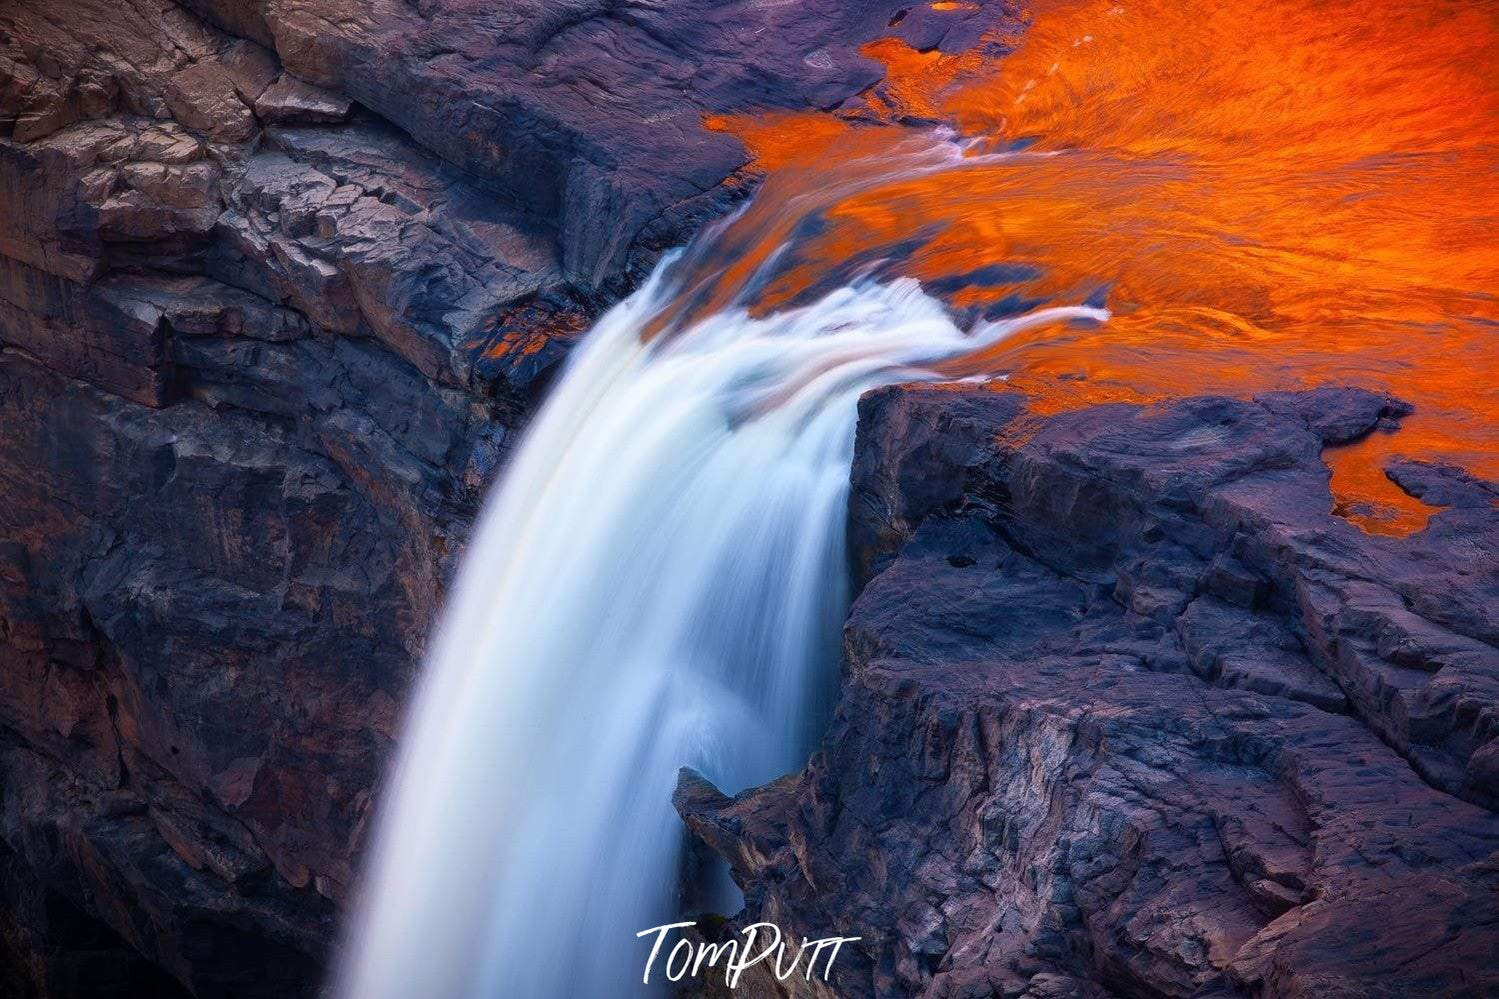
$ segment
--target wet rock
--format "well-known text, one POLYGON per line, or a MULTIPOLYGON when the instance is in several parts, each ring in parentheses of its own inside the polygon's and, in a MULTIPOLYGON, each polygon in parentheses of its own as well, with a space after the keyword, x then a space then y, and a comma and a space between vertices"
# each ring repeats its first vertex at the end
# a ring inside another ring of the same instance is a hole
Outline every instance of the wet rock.
POLYGON ((1430 505, 1448 507, 1482 508, 1499 502, 1499 487, 1479 479, 1454 466, 1438 462, 1429 462, 1397 457, 1386 469, 1387 476, 1408 494, 1430 505))
MULTIPOLYGON (((194 0, 191 7, 224 29, 274 44, 287 70, 306 82, 338 91, 385 118, 498 194, 558 222, 565 275, 585 289, 617 284, 617 276, 684 238, 733 199, 720 183, 746 161, 735 140, 701 128, 702 114, 754 107, 834 107, 879 79, 879 67, 857 54, 861 43, 891 32, 890 22, 906 5, 682 1, 628 9, 588 0, 484 6, 447 2, 412 8, 346 0, 334 6, 287 2, 257 17, 236 0, 194 0)), ((991 25, 1002 11, 964 8, 936 16, 944 37, 961 25, 991 25)))
MULTIPOLYGON (((573 341, 666 250, 743 197, 745 153, 731 137, 703 128, 704 112, 838 106, 879 75, 857 48, 887 30, 897 4, 673 2, 664 5, 248 2, 239 0, 16 0, 0 6, 0 469, 0 865, 31 900, 0 917, 11 979, 42 996, 107 995, 114 984, 71 974, 56 948, 92 946, 142 990, 164 974, 201 997, 310 995, 321 981, 337 908, 347 896, 404 695, 482 494, 573 341)), ((941 34, 1003 16, 999 10, 943 14, 941 34)))
POLYGON ((1448 996, 1499 989, 1493 894, 1499 819, 1493 814, 1499 659, 1484 611, 1499 594, 1499 507, 1455 504, 1410 540, 1371 536, 1332 514, 1322 447, 1397 427, 1404 405, 1379 394, 1339 388, 1254 400, 1190 399, 1153 408, 1106 406, 1040 419, 1025 416, 1021 399, 984 389, 913 386, 877 390, 863 399, 850 527, 859 594, 845 631, 845 685, 822 750, 802 773, 728 799, 699 779, 683 779, 675 803, 696 835, 729 860, 749 903, 736 923, 768 918, 796 936, 861 935, 826 989, 790 994, 899 996, 1038 995, 1448 996))

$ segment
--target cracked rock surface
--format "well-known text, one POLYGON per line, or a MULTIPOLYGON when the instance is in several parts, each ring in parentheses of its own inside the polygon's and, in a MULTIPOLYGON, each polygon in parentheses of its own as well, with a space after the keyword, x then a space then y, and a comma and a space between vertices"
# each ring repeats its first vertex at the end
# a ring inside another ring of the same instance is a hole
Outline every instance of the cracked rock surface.
MULTIPOLYGON (((877 80, 859 45, 893 32, 920 49, 965 47, 1002 6, 814 0, 501 3, 485 0, 12 0, 0 7, 0 818, 0 994, 30 997, 299 996, 318 990, 409 682, 484 489, 573 339, 660 256, 745 194, 744 150, 701 124, 704 113, 838 106, 877 80)), ((851 527, 860 597, 849 622, 844 697, 823 751, 804 773, 732 800, 689 778, 678 802, 697 833, 731 859, 756 915, 812 936, 863 934, 822 994, 967 997, 1485 995, 1495 991, 1496 613, 1496 488, 1447 467, 1402 460, 1390 479, 1441 512, 1413 539, 1370 538, 1330 513, 1322 446, 1397 428, 1404 406, 1358 390, 1095 409, 1039 421, 1011 394, 928 387, 883 390, 864 400, 851 527)))
MULTIPOLYGON (((318 989, 407 687, 482 492, 570 343, 668 249, 745 196, 747 155, 734 139, 701 126, 704 113, 839 106, 879 77, 858 46, 891 30, 898 3, 671 0, 661 3, 326 0, 11 0, 0 7, 0 539, 0 975, 19 996, 296 996, 318 989)), ((901 27, 925 48, 961 43, 1003 12, 956 5, 901 27)))
POLYGON ((831 983, 762 978, 752 987, 767 995, 975 997, 1233 996, 1326 997, 1485 996, 1499 991, 1499 826, 1494 811, 1499 669, 1499 514, 1492 487, 1447 467, 1401 462, 1390 477, 1443 508, 1412 538, 1371 537, 1333 514, 1322 447, 1373 432, 1395 432, 1406 407, 1385 395, 1335 388, 1242 400, 1201 397, 1150 408, 1112 405, 1038 419, 1017 395, 970 387, 910 386, 878 390, 863 399, 850 528, 859 594, 846 627, 842 700, 821 750, 803 772, 731 799, 686 771, 675 800, 694 832, 728 859, 750 902, 738 923, 772 920, 794 937, 863 936, 838 959, 831 983))

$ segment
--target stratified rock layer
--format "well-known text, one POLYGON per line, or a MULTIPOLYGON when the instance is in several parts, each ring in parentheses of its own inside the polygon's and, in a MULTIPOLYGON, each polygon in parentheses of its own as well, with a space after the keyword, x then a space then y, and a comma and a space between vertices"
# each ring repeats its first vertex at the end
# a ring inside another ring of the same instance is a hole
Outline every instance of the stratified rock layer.
MULTIPOLYGON (((879 77, 857 47, 889 29, 897 3, 671 1, 659 4, 333 0, 11 0, 0 9, 0 541, 0 836, 5 871, 0 947, 21 995, 164 994, 153 963, 199 996, 305 995, 318 984, 410 676, 484 486, 572 339, 660 255, 745 194, 744 153, 735 140, 701 127, 704 112, 837 106, 879 77)), ((963 6, 910 20, 924 47, 974 38, 973 25, 1000 15, 963 6)))
POLYGON ((1332 514, 1323 446, 1393 429, 1406 408, 1390 398, 1342 388, 1248 400, 1197 398, 1152 408, 1105 406, 1038 420, 1017 396, 977 388, 895 387, 863 399, 851 521, 857 577, 865 583, 846 628, 846 676, 836 717, 820 752, 803 773, 729 800, 691 774, 680 784, 677 806, 697 834, 729 859, 750 903, 741 921, 773 920, 795 937, 863 936, 839 958, 831 983, 757 979, 761 994, 960 997, 1165 996, 1389 997, 1494 995, 1499 988, 1499 820, 1495 815, 1499 654, 1499 513, 1492 488, 1450 468, 1403 463, 1391 477, 1442 508, 1423 532, 1405 539, 1370 536, 1332 514))
MULTIPOLYGON (((410 676, 482 490, 571 340, 657 258, 744 194, 742 149, 699 125, 704 112, 836 106, 876 80, 859 44, 895 32, 919 49, 963 47, 1003 12, 966 5, 681 0, 652 4, 335 0, 11 0, 0 12, 0 730, 0 946, 6 989, 23 996, 292 996, 317 987, 410 676)), ((689 781, 680 802, 695 830, 733 859, 756 914, 811 935, 864 935, 823 991, 849 995, 1479 995, 1495 990, 1495 663, 1495 489, 1440 466, 1404 461, 1389 472, 1402 489, 1446 509, 1412 540, 1371 539, 1332 515, 1319 450, 1395 421, 1398 404, 1358 392, 1098 409, 1039 422, 1003 393, 925 388, 881 391, 865 401, 852 526, 861 596, 848 627, 848 681, 825 751, 804 774, 731 802, 689 781)))

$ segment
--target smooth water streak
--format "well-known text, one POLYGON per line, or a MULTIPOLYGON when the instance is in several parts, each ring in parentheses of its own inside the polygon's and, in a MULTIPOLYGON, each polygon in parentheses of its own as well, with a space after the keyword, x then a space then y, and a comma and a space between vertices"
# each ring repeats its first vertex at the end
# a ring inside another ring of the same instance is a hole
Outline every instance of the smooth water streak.
MULTIPOLYGON (((737 259, 722 245, 724 225, 679 259, 665 262, 638 292, 606 314, 578 347, 482 514, 429 655, 377 831, 373 860, 339 980, 339 995, 355 999, 623 996, 637 992, 648 945, 634 934, 680 916, 685 835, 669 802, 679 767, 692 766, 732 793, 802 766, 825 724, 836 682, 839 629, 848 604, 844 531, 858 396, 881 383, 935 377, 926 366, 988 347, 1023 329, 1070 321, 1103 321, 1100 308, 1051 308, 964 331, 916 281, 856 279, 804 306, 752 317, 732 294, 704 308, 703 275, 737 259)), ((962 151, 928 141, 906 164, 912 170, 958 165, 962 151)), ((704 881, 712 908, 731 913, 741 902, 721 871, 704 881)), ((753 288, 757 268, 748 267, 738 284, 753 288)))
MULTIPOLYGON (((889 381, 1011 370, 1037 412, 1113 400, 1142 402, 1199 391, 1252 392, 1335 380, 1386 385, 1419 406, 1398 435, 1373 435, 1366 445, 1493 468, 1496 384, 1473 379, 1496 359, 1495 128, 1499 115, 1495 2, 1267 0, 1192 6, 1161 0, 1042 0, 1021 37, 996 36, 969 54, 917 51, 892 38, 865 47, 888 71, 860 110, 710 121, 743 137, 766 176, 754 199, 601 320, 577 350, 483 513, 436 637, 405 733, 338 988, 348 998, 630 995, 647 954, 634 932, 678 918, 684 836, 668 802, 678 766, 695 766, 731 792, 803 764, 828 711, 844 602, 843 529, 857 395, 889 381), (1089 301, 1106 293, 1116 315, 1103 330, 1023 331, 1104 313, 1079 306, 1016 314, 1039 303, 1089 301), (931 139, 930 121, 948 122, 947 142, 931 139), (955 314, 981 317, 965 334, 955 314)), ((1333 488, 1365 501, 1384 478, 1380 463, 1365 460, 1333 488)), ((1383 530, 1417 530, 1426 515, 1394 512, 1383 530)), ((722 885, 713 906, 736 904, 722 885)))

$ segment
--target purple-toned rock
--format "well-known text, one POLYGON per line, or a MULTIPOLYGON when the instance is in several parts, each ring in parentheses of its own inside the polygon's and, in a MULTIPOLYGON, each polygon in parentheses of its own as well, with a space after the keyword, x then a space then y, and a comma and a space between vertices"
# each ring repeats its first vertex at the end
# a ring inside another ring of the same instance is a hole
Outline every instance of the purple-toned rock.
MULTIPOLYGON (((703 112, 838 105, 875 80, 879 66, 856 53, 900 12, 895 0, 851 4, 675 1, 660 5, 262 0, 9 0, 0 9, 0 516, 0 979, 43 997, 172 994, 162 974, 199 996, 297 996, 318 988, 339 903, 347 896, 403 697, 485 486, 572 342, 668 248, 743 197, 745 153, 732 138, 703 128, 703 112)), ((921 38, 937 39, 1005 13, 962 9, 925 17, 921 38)))
POLYGON ((796 937, 863 936, 837 963, 831 984, 764 986, 766 994, 905 996, 1479 996, 1499 990, 1499 817, 1494 816, 1499 661, 1491 617, 1499 603, 1499 507, 1474 499, 1493 487, 1436 465, 1392 469, 1392 477, 1449 504, 1410 540, 1369 536, 1334 515, 1321 448, 1391 425, 1409 408, 1382 395, 1342 388, 1255 400, 1191 399, 1157 407, 1101 406, 1017 427, 1024 400, 984 389, 922 386, 881 389, 863 399, 850 529, 860 593, 847 624, 844 693, 821 751, 803 773, 731 799, 686 774, 675 803, 697 836, 728 858, 749 902, 736 924, 769 919, 796 937))
POLYGON ((282 74, 279 78, 260 93, 254 104, 255 115, 265 124, 327 124, 341 122, 348 118, 352 109, 352 101, 340 94, 310 85, 288 74, 282 74))
MULTIPOLYGON (((861 44, 893 32, 920 49, 962 49, 1007 12, 998 5, 672 0, 658 4, 204 0, 12 0, 0 13, 0 586, 0 971, 27 996, 296 996, 316 991, 409 682, 484 488, 572 341, 660 255, 742 198, 743 149, 701 125, 704 113, 838 106, 877 78, 861 44)), ((1352 389, 1086 410, 1016 433, 1025 401, 1004 393, 933 386, 880 391, 864 401, 850 527, 860 597, 847 628, 848 682, 824 751, 806 772, 733 800, 689 780, 678 804, 700 836, 733 860, 756 914, 812 935, 865 935, 833 983, 843 995, 1011 996, 1481 994, 1492 989, 1499 629, 1494 487, 1441 464, 1396 462, 1391 481, 1442 509, 1413 539, 1370 538, 1332 514, 1320 449, 1399 422, 1402 403, 1352 389)))

